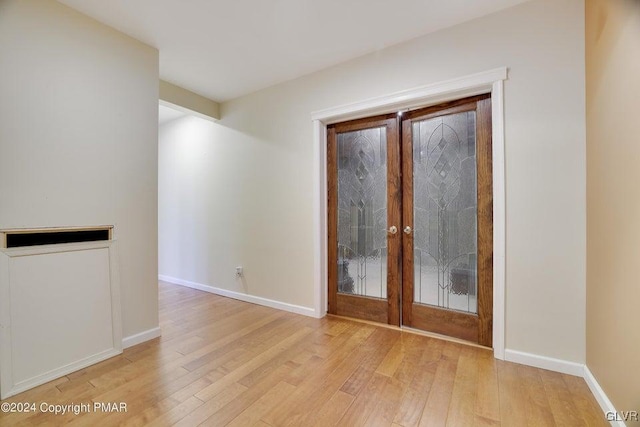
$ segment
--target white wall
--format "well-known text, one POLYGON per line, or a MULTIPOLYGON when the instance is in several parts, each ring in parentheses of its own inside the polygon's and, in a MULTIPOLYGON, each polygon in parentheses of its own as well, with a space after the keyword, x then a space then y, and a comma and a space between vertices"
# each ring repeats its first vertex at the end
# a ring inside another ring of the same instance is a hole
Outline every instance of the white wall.
POLYGON ((503 66, 510 68, 510 79, 505 83, 507 227, 506 316, 506 348, 582 363, 585 358, 585 128, 584 6, 582 0, 536 0, 442 31, 222 104, 222 120, 217 124, 184 119, 165 125, 160 134, 160 188, 161 274, 313 308, 312 137, 311 112, 503 66), (240 263, 246 268, 245 284, 234 279, 234 267, 240 263))
POLYGON ((234 289, 235 265, 241 262, 241 246, 248 240, 243 237, 248 230, 242 218, 247 209, 247 199, 242 197, 242 189, 253 177, 251 171, 246 169, 241 162, 234 162, 242 156, 241 146, 223 143, 227 129, 207 120, 191 116, 186 116, 160 125, 159 132, 159 257, 160 274, 188 280, 194 280, 211 285, 224 283, 228 289, 234 289))
POLYGON ((123 336, 129 336, 158 326, 157 287, 157 170, 158 56, 156 50, 86 17, 52 0, 2 0, 0 6, 0 228, 42 227, 114 224, 119 247, 123 326, 123 336))

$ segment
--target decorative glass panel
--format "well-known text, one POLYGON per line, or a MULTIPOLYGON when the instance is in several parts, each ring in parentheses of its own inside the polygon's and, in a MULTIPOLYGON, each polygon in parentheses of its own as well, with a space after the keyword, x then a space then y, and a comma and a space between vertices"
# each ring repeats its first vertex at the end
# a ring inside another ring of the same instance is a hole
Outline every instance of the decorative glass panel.
POLYGON ((387 298, 387 151, 386 128, 382 127, 343 133, 337 135, 338 177, 338 292, 342 293, 382 298, 387 298))
POLYGON ((477 314, 477 202, 475 110, 421 121, 413 123, 414 205, 414 293, 414 301, 425 304, 477 314))

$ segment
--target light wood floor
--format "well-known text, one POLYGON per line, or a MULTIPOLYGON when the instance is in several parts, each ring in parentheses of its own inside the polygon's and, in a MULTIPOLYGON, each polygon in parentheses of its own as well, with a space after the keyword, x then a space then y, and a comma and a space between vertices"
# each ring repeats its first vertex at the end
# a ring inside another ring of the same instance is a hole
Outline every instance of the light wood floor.
POLYGON ((315 426, 403 426, 426 425, 477 426, 559 426, 608 425, 583 379, 493 359, 488 350, 337 318, 313 319, 173 285, 160 283, 160 321, 163 337, 125 350, 123 354, 11 398, 8 402, 50 403, 127 402, 127 413, 95 413, 56 415, 42 413, 0 414, 0 425, 110 425, 315 426))

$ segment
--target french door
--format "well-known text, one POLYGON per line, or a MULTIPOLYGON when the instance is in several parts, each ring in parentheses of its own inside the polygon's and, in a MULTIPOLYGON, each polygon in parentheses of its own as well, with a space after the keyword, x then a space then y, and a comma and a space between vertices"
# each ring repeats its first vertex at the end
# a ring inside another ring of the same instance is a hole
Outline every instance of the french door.
POLYGON ((401 236, 398 231, 401 215, 400 147, 398 121, 396 115, 387 115, 329 126, 327 131, 328 187, 328 251, 329 313, 343 315, 400 326, 400 291, 398 286, 401 266, 401 236))
POLYGON ((401 117, 395 114, 364 119, 329 126, 327 138, 328 178, 328 245, 329 313, 420 329, 459 338, 488 346, 492 345, 492 240, 491 100, 488 94, 408 112, 401 117))

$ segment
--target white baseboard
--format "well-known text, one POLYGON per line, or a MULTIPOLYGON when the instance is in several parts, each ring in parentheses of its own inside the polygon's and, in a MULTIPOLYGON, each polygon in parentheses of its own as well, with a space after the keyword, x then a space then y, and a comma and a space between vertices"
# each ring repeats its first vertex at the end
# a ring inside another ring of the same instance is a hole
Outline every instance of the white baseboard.
POLYGON ((505 360, 526 365, 571 375, 583 377, 584 372, 584 364, 538 355, 509 349, 505 349, 505 360))
POLYGON ((584 369, 583 376, 589 388, 605 414, 610 416, 615 421, 610 421, 612 426, 625 427, 626 425, 622 420, 615 420, 617 412, 614 406, 605 393, 587 366, 585 364, 584 369))
POLYGON ((237 292, 206 285, 177 278, 163 275, 159 275, 159 280, 219 295, 247 302, 265 306, 311 317, 318 317, 314 309, 273 300, 265 298, 237 292))
POLYGON ((156 327, 151 329, 123 338, 123 349, 125 349, 158 337, 161 335, 160 327, 156 327))
POLYGON ((603 418, 606 420, 615 420, 610 422, 612 426, 623 427, 627 427, 623 421, 617 420, 618 416, 615 408, 588 368, 585 364, 577 363, 519 351, 507 349, 505 352, 505 360, 512 362, 576 376, 583 377, 603 412, 603 418))
POLYGON ((0 398, 5 399, 27 390, 64 376, 71 373, 85 368, 115 356, 122 353, 122 351, 118 349, 109 349, 69 364, 21 382, 14 385, 5 393, 4 389, 0 398))

